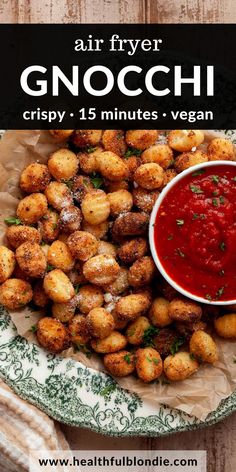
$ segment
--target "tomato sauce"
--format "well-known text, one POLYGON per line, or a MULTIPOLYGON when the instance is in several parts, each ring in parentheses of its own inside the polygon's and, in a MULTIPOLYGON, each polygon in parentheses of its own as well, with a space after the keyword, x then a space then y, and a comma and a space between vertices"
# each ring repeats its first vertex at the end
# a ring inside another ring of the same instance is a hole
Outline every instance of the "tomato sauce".
POLYGON ((162 265, 169 276, 181 287, 193 294, 212 301, 216 300, 223 301, 236 299, 236 166, 217 165, 198 170, 186 176, 172 187, 164 199, 157 213, 154 229, 155 246, 162 265))

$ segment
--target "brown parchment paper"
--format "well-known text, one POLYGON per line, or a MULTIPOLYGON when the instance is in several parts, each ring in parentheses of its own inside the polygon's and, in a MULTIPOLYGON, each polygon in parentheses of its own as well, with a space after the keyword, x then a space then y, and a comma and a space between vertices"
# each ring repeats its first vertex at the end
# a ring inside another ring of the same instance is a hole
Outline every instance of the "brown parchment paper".
MULTIPOLYGON (((161 381, 156 384, 147 385, 132 376, 117 380, 120 386, 138 394, 142 398, 156 406, 163 404, 176 408, 196 417, 203 421, 209 413, 216 409, 221 400, 232 394, 236 387, 236 365, 234 361, 236 350, 236 343, 217 338, 217 344, 220 352, 219 361, 213 366, 203 365, 196 374, 182 382, 167 384, 161 381)), ((9 131, 4 134, 0 144, 0 244, 6 244, 4 219, 15 214, 16 207, 20 194, 18 186, 19 176, 24 167, 32 161, 45 162, 51 152, 62 146, 62 142, 57 144, 47 131, 28 131, 9 131)), ((37 342, 36 338, 30 329, 38 320, 44 312, 32 312, 28 307, 10 314, 19 334, 26 338, 31 342, 37 342)), ((88 358, 82 352, 74 352, 72 347, 62 353, 63 357, 71 357, 89 367, 100 371, 105 370, 99 357, 95 354, 88 358)), ((205 133, 208 141, 217 134, 212 131, 205 133)))

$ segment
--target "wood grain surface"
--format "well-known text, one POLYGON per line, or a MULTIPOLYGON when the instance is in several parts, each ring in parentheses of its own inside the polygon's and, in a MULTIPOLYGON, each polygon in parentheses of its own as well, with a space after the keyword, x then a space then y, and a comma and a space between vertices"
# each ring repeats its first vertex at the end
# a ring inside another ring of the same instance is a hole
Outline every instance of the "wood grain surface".
MULTIPOLYGON (((236 23, 236 0, 66 0, 0 0, 0 23, 7 23, 130 23, 192 23, 196 22, 211 23, 236 23)), ((159 450, 163 449, 182 450, 197 450, 202 449, 207 450, 208 458, 208 472, 235 472, 236 456, 235 440, 236 432, 236 413, 222 422, 212 427, 198 431, 178 434, 163 438, 154 439, 140 438, 126 439, 106 438, 87 431, 61 425, 73 449, 143 449, 150 448, 159 450)))

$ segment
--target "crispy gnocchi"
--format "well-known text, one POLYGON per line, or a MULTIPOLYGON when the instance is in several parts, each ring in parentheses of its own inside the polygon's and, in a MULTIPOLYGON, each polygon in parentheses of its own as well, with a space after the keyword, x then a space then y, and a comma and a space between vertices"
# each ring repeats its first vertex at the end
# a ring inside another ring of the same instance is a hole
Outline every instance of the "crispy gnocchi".
POLYGON ((191 376, 200 369, 202 363, 214 364, 219 358, 216 335, 226 339, 236 340, 236 319, 235 306, 218 309, 207 307, 181 296, 159 274, 151 256, 148 241, 148 225, 153 206, 166 185, 179 173, 196 164, 219 159, 235 160, 234 146, 225 138, 214 138, 208 143, 203 130, 171 130, 164 132, 153 130, 51 130, 50 142, 56 142, 56 149, 44 163, 32 162, 22 171, 19 182, 22 197, 18 203, 15 217, 11 215, 6 220, 6 240, 0 248, 0 303, 9 310, 18 310, 32 301, 43 314, 37 325, 36 335, 39 343, 48 351, 56 354, 71 346, 87 355, 95 353, 101 356, 106 372, 115 377, 124 377, 134 373, 144 383, 157 382, 160 375, 165 375, 169 381, 181 381, 191 376))

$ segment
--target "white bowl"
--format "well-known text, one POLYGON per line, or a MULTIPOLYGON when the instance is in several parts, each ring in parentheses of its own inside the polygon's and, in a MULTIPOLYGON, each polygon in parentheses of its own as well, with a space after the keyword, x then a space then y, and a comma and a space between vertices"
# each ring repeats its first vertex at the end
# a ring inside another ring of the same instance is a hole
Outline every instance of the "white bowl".
POLYGON ((168 193, 172 187, 174 187, 176 183, 182 180, 185 176, 190 174, 194 172, 199 169, 221 165, 222 166, 232 166, 236 167, 236 162, 232 161, 226 161, 221 160, 217 161, 212 161, 196 165, 189 168, 179 174, 167 184, 167 185, 161 193, 156 202, 154 206, 150 217, 149 228, 149 240, 152 256, 158 269, 163 276, 172 287, 185 296, 196 301, 207 304, 214 305, 230 305, 236 303, 236 299, 224 301, 214 301, 208 300, 202 297, 195 295, 190 292, 186 290, 173 280, 168 274, 162 264, 157 253, 154 240, 154 225, 156 220, 156 216, 160 206, 168 193))

